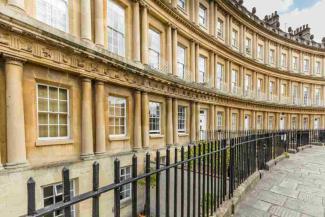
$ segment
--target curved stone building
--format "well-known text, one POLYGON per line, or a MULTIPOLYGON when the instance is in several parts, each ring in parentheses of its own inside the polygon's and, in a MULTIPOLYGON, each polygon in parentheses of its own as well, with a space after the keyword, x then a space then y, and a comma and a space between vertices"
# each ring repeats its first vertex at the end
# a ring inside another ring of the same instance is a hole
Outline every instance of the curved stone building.
MULTIPOLYGON (((128 178, 130 174, 131 157, 136 151, 141 158, 145 152, 165 148, 166 144, 183 145, 207 137, 206 133, 219 129, 238 130, 261 129, 303 129, 325 128, 325 43, 314 42, 308 24, 288 32, 279 29, 279 17, 276 12, 261 19, 241 5, 243 1, 231 0, 45 0, 0 0, 0 163, 0 216, 18 216, 26 213, 26 181, 31 175, 36 180, 37 208, 59 202, 61 183, 61 168, 67 164, 71 170, 72 193, 77 194, 92 190, 91 165, 94 160, 100 161, 100 185, 113 182, 112 168, 114 157, 121 158, 121 177, 128 178)), ((112 216, 112 194, 101 196, 101 213, 106 216, 112 216)), ((91 216, 91 200, 80 204, 73 209, 73 216, 91 216)), ((120 196, 124 207, 128 207, 131 189, 125 188, 120 196)))

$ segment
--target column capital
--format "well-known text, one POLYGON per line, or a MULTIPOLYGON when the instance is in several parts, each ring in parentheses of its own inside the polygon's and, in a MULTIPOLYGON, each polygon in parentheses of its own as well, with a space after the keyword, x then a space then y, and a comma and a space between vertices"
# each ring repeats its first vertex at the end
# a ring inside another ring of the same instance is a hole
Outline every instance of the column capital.
POLYGON ((83 77, 81 78, 82 82, 91 82, 92 80, 90 78, 86 77, 83 77))
MULTIPOLYGON (((104 85, 104 82, 102 81, 96 80, 95 83, 97 85, 104 85)), ((90 78, 89 80, 91 81, 90 78)))
POLYGON ((27 63, 27 60, 23 58, 8 54, 4 54, 2 55, 6 62, 7 63, 11 64, 18 65, 22 66, 26 61, 27 63))

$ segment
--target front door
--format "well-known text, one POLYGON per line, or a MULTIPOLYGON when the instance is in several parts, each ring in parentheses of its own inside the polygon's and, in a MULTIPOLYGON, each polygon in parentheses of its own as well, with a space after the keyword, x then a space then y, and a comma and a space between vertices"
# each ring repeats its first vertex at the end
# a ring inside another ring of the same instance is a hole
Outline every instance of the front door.
POLYGON ((206 140, 207 138, 207 110, 200 110, 200 121, 199 125, 200 131, 200 139, 202 140, 206 140))

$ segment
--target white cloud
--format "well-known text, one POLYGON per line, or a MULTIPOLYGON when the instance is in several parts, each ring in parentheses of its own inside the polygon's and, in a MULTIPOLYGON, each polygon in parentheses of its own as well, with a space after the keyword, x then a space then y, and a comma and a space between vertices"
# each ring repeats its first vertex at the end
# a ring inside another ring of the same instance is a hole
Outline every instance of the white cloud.
POLYGON ((281 26, 282 28, 292 26, 293 28, 294 29, 308 23, 311 29, 311 33, 315 35, 315 41, 320 42, 323 36, 325 36, 325 29, 322 22, 325 20, 325 0, 321 0, 315 4, 311 7, 300 10, 296 9, 287 13, 285 13, 280 16, 281 26))
POLYGON ((280 18, 281 28, 286 32, 289 26, 290 26, 294 29, 301 26, 308 23, 311 29, 311 33, 315 35, 315 41, 320 42, 323 36, 325 37, 325 28, 322 27, 322 23, 325 19, 325 0, 320 0, 315 4, 310 7, 302 9, 297 9, 289 10, 289 8, 295 8, 293 4, 294 4, 294 0, 244 0, 244 4, 250 11, 252 7, 256 7, 257 11, 257 15, 263 20, 265 15, 269 15, 275 11, 279 11, 277 12, 280 13, 280 18))

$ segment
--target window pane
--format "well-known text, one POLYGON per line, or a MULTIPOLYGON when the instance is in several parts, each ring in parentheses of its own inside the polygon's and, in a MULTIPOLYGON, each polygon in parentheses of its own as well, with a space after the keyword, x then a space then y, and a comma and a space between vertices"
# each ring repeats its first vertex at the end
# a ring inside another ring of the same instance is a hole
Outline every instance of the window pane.
POLYGON ((39 126, 39 137, 48 137, 48 126, 39 126))

